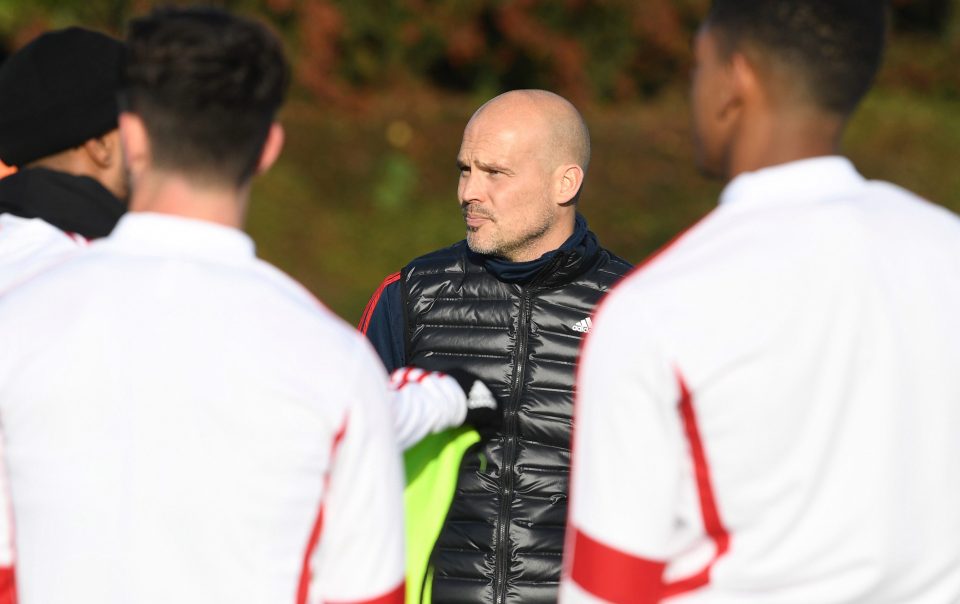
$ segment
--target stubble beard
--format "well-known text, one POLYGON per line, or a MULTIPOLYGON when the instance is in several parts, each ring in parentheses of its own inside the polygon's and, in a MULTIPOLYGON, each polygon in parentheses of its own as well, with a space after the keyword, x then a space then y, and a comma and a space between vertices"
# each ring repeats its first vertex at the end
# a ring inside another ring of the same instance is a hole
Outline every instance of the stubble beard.
POLYGON ((549 211, 549 206, 544 203, 538 207, 543 209, 534 215, 530 224, 511 237, 500 228, 500 223, 487 213, 471 212, 489 218, 490 222, 482 227, 476 228, 467 227, 466 238, 467 244, 470 250, 475 253, 502 258, 516 263, 518 257, 524 256, 524 251, 533 247, 551 228, 555 221, 554 214, 549 211), (481 236, 480 231, 485 228, 489 231, 485 236, 481 236))

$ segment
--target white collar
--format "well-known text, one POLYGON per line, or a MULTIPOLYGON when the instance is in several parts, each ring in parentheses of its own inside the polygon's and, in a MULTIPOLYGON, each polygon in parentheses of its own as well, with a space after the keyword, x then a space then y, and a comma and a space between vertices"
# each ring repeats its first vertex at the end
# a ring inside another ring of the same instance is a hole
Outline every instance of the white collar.
POLYGON ((839 156, 826 156, 800 160, 740 174, 725 187, 720 197, 720 204, 741 207, 768 206, 772 204, 787 204, 841 197, 857 190, 866 182, 847 158, 839 156))
POLYGON ((255 257, 255 244, 247 234, 235 228, 207 221, 168 214, 145 212, 129 212, 122 217, 110 235, 102 241, 108 245, 144 253, 195 257, 213 260, 232 261, 249 259, 255 257))

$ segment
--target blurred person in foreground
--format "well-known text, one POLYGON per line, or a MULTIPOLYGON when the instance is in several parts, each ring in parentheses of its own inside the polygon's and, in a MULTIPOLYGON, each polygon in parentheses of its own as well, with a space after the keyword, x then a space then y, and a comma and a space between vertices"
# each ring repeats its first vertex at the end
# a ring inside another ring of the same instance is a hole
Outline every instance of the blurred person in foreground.
POLYGON ((252 176, 269 168, 280 152, 284 132, 274 120, 290 74, 279 41, 259 24, 212 9, 162 10, 130 23, 120 131, 132 183, 131 209, 109 237, 0 298, 0 408, 16 538, 16 583, 20 602, 140 603, 403 602, 402 470, 388 415, 386 375, 367 341, 318 303, 301 286, 255 256, 253 242, 242 231, 252 176))
POLYGON ((605 301, 585 346, 577 387, 572 502, 563 602, 660 602, 944 604, 960 602, 960 486, 955 463, 960 454, 960 219, 895 185, 864 179, 839 151, 844 126, 875 78, 884 46, 886 6, 875 0, 715 0, 696 38, 691 100, 699 163, 705 172, 728 181, 717 209, 629 277, 605 301))
POLYGON ((384 281, 369 303, 359 326, 373 342, 389 371, 408 365, 439 371, 465 370, 483 380, 503 406, 497 416, 431 435, 406 452, 408 601, 424 602, 541 603, 556 602, 566 509, 574 368, 581 339, 588 332, 594 307, 607 290, 629 269, 629 264, 602 248, 577 210, 590 155, 589 131, 578 111, 566 99, 542 90, 518 90, 500 95, 478 109, 466 126, 457 161, 459 176, 458 198, 466 229, 466 240, 414 260, 384 281))
POLYGON ((127 185, 117 127, 117 98, 123 43, 106 35, 77 27, 43 33, 0 65, 0 161, 19 170, 0 180, 0 291, 49 260, 74 250, 86 240, 107 236, 126 209, 127 185))

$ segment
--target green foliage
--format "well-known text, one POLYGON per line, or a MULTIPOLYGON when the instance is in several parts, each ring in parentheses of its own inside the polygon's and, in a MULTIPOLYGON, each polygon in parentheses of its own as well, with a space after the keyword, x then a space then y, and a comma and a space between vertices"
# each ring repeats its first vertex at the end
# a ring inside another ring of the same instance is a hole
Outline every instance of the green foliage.
POLYGON ((326 59, 314 65, 308 57, 305 67, 307 83, 323 96, 350 90, 375 88, 407 78, 426 80, 436 87, 465 91, 480 89, 497 90, 520 87, 551 88, 581 101, 589 98, 620 99, 655 93, 689 62, 689 43, 692 25, 704 10, 706 1, 632 0, 499 0, 495 1, 435 0, 382 0, 376 4, 343 0, 303 0, 299 9, 303 15, 324 14, 326 19, 298 19, 297 40, 306 56, 337 56, 335 67, 326 59), (326 81, 319 85, 315 83, 319 75, 326 81))
MULTIPOLYGON (((649 98, 684 82, 691 59, 690 42, 710 0, 353 0, 214 0, 212 4, 265 17, 285 36, 294 58, 298 82, 318 98, 352 105, 378 91, 408 87, 414 81, 440 89, 489 95, 511 88, 540 87, 555 90, 579 103, 649 98)), ((915 87, 932 94, 960 95, 960 80, 954 67, 960 59, 960 11, 955 10, 958 0, 894 0, 894 25, 907 40, 893 51, 883 82, 894 87, 915 87)), ((0 0, 0 39, 8 48, 17 47, 45 27, 60 27, 77 23, 118 33, 130 16, 143 13, 153 6, 171 3, 166 0, 0 0)), ((184 0, 172 4, 192 4, 184 0)))
MULTIPOLYGON (((577 101, 617 101, 652 97, 684 81, 691 61, 690 44, 696 28, 707 9, 710 0, 414 0, 381 0, 377 3, 348 0, 287 0, 292 20, 287 21, 288 33, 302 56, 301 73, 303 83, 319 97, 349 102, 359 95, 416 80, 444 90, 490 94, 511 88, 540 87, 554 90, 577 101)), ((904 68, 887 72, 893 86, 911 86, 918 79, 937 82, 956 79, 950 67, 960 59, 960 16, 955 6, 958 0, 894 0, 894 27, 906 41, 932 57, 932 63, 899 61, 904 68)))
POLYGON ((378 209, 386 211, 396 211, 410 205, 418 177, 418 171, 416 166, 406 155, 396 152, 392 152, 381 158, 375 177, 376 183, 373 193, 373 198, 378 209))

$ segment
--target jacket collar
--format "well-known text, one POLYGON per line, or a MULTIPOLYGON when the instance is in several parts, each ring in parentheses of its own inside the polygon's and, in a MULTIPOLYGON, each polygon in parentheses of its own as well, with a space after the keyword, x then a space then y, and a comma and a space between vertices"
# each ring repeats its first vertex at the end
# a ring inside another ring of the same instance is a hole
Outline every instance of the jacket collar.
POLYGON ((68 174, 43 168, 27 168, 0 180, 0 213, 8 213, 24 218, 40 218, 64 231, 81 235, 89 239, 101 238, 109 234, 126 209, 124 204, 93 178, 68 174))
POLYGON ((847 158, 839 156, 825 156, 791 162, 741 174, 731 181, 724 189, 720 197, 720 206, 745 210, 755 207, 801 203, 845 196, 863 186, 865 180, 847 158))
POLYGON ((147 212, 132 212, 123 216, 110 236, 97 244, 115 249, 129 251, 139 254, 209 261, 224 264, 241 264, 251 261, 255 256, 255 244, 248 235, 238 229, 203 220, 192 219, 175 215, 147 212))
POLYGON ((545 287, 550 287, 567 283, 588 269, 593 263, 600 249, 596 236, 589 230, 585 218, 577 213, 574 232, 558 249, 547 253, 535 260, 524 262, 510 262, 501 258, 475 253, 468 251, 470 258, 476 263, 485 267, 487 271, 500 281, 522 285, 535 285, 545 287))

